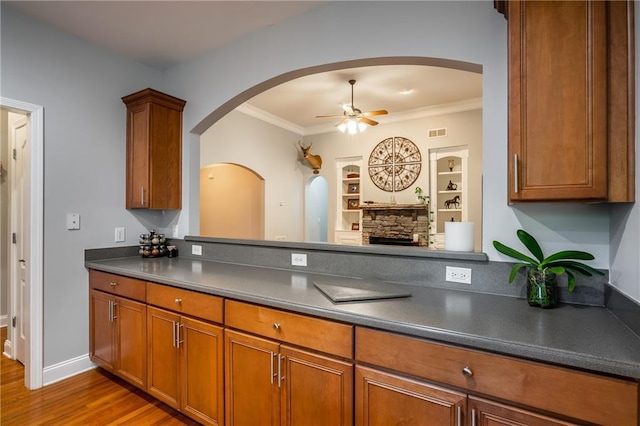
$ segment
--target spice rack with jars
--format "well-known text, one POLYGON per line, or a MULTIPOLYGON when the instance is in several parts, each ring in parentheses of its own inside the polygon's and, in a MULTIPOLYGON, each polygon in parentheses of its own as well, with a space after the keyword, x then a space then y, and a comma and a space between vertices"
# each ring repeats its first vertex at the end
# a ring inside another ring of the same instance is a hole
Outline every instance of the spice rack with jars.
POLYGON ((139 254, 143 257, 160 257, 168 255, 167 240, 164 234, 159 234, 154 230, 150 230, 150 233, 146 234, 141 234, 139 242, 140 244, 139 254))

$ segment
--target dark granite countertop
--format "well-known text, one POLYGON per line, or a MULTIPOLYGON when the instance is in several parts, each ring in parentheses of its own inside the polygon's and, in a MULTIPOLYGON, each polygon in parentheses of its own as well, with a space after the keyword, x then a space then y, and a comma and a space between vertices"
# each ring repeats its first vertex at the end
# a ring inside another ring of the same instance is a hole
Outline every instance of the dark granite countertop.
POLYGON ((356 288, 365 284, 364 280, 327 275, 304 273, 298 271, 241 265, 188 258, 172 258, 144 259, 139 256, 113 259, 86 261, 85 267, 230 298, 380 329, 457 345, 609 374, 640 379, 640 338, 606 308, 565 305, 549 310, 529 307, 525 300, 518 298, 395 283, 381 283, 391 289, 411 292, 411 297, 370 301, 334 303, 314 286, 314 282, 339 283, 356 288))

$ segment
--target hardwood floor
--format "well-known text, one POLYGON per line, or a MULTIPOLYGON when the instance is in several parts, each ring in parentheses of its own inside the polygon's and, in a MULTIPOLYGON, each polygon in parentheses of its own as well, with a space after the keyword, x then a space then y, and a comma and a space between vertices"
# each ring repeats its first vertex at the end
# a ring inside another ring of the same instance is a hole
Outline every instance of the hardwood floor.
MULTIPOLYGON (((95 369, 33 391, 27 390, 24 385, 24 368, 20 363, 0 355, 2 359, 0 366, 0 425, 5 426, 18 425, 22 426, 49 425, 145 425, 199 425, 196 422, 158 401, 131 385, 100 369, 95 369)), ((1 328, 0 333, 0 341, 2 345, 6 338, 6 328, 1 328)))

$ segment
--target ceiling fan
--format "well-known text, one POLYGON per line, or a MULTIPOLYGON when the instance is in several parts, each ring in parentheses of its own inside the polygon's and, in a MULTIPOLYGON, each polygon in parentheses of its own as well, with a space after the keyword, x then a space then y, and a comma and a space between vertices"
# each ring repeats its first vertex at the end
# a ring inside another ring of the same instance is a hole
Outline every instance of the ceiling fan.
POLYGON ((354 101, 353 88, 357 80, 352 79, 348 82, 351 86, 351 104, 345 104, 342 106, 344 111, 342 115, 320 115, 315 118, 333 118, 340 117, 344 118, 335 125, 339 130, 351 134, 364 131, 369 126, 375 126, 379 123, 367 117, 389 114, 386 110, 379 110, 364 112, 354 106, 354 101))

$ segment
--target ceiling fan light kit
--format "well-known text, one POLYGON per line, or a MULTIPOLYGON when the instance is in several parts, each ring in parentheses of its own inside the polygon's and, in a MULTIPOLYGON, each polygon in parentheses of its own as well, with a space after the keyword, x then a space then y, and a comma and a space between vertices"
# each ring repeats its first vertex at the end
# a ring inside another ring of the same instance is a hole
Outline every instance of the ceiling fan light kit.
POLYGON ((354 91, 353 87, 357 81, 352 79, 348 81, 351 86, 351 105, 346 104, 342 106, 344 110, 343 115, 330 115, 316 116, 316 118, 325 118, 342 117, 343 119, 335 125, 342 132, 352 135, 366 130, 367 126, 374 126, 379 123, 368 118, 370 116, 385 115, 389 113, 385 110, 380 110, 364 112, 354 106, 354 91))

